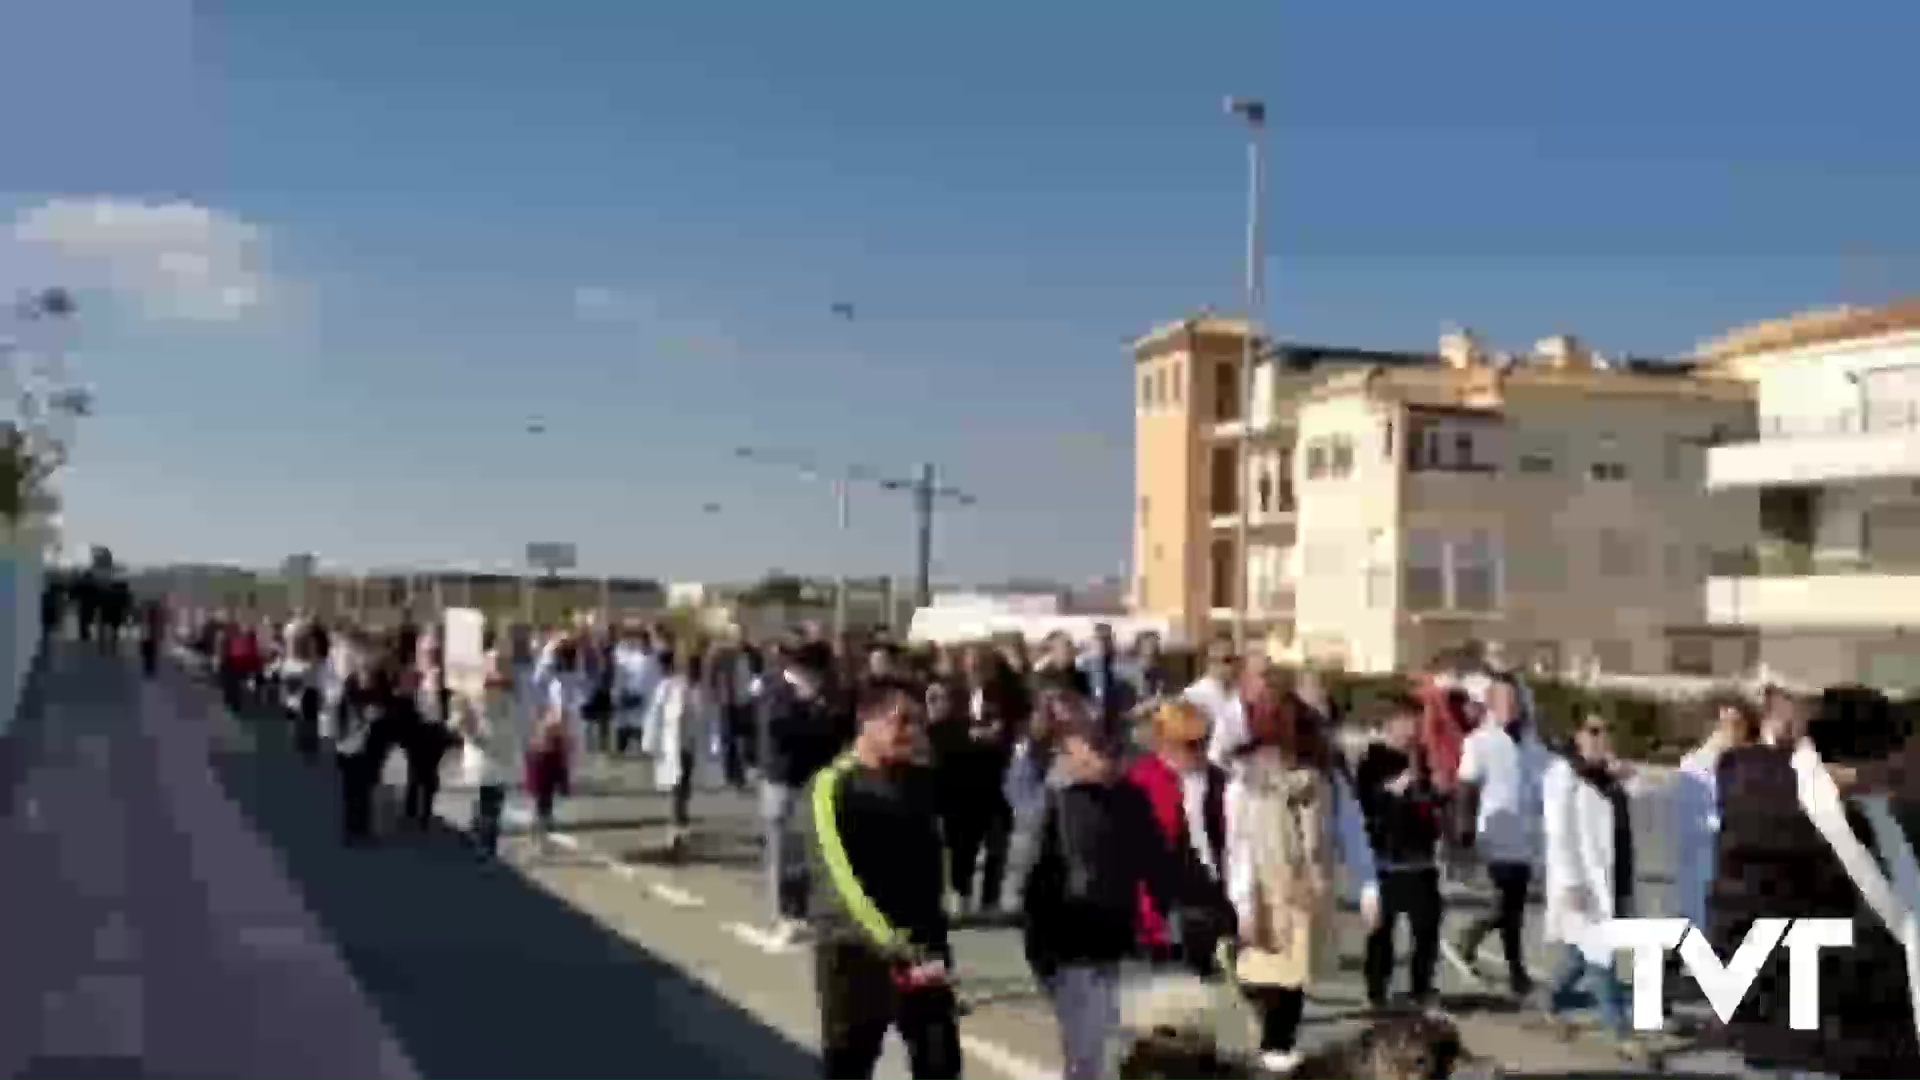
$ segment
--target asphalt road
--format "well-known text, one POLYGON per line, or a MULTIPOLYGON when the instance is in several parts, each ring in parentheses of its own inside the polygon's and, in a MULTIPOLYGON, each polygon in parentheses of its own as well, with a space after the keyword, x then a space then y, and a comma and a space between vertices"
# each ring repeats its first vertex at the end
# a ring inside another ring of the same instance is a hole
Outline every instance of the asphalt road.
MULTIPOLYGON (((768 943, 753 802, 737 793, 705 788, 696 797, 697 834, 683 864, 663 859, 667 808, 645 762, 590 761, 563 810, 558 848, 545 852, 514 835, 500 864, 478 861, 446 825, 416 835, 390 829, 373 849, 343 849, 338 840, 335 775, 329 762, 303 763, 290 750, 286 723, 269 712, 231 718, 201 685, 175 671, 146 684, 127 662, 62 647, 15 736, 0 742, 0 861, 6 910, 0 936, 0 1076, 787 1077, 815 1075, 817 1025, 807 955, 768 943)), ((1010 928, 966 928, 956 936, 969 1077, 1057 1077, 1056 1034, 1010 928)), ((1617 1061, 1590 1038, 1561 1043, 1523 1015, 1501 1010, 1443 967, 1442 988, 1473 1052, 1503 1062, 1509 1075, 1621 1075, 1617 1061)), ((1309 1045, 1355 1031, 1363 1024, 1355 926, 1340 974, 1314 989, 1303 1037, 1309 1045)), ((1244 1046, 1249 1028, 1235 1000, 1223 993, 1218 1014, 1223 1039, 1244 1046)), ((1643 865, 1656 883, 1662 874, 1660 827, 1646 814, 1643 865)), ((469 793, 449 789, 440 810, 450 824, 465 820, 469 793)), ((904 1076, 904 1056, 891 1044, 879 1075, 904 1076)), ((1731 1075, 1725 1063, 1702 1059, 1687 1075, 1731 1075)))

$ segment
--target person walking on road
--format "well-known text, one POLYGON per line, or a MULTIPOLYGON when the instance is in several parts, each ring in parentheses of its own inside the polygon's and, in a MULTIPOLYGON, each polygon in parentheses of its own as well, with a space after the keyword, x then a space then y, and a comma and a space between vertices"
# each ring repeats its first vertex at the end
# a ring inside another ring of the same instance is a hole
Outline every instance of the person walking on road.
POLYGON ((397 741, 398 661, 389 654, 377 652, 374 644, 363 639, 351 645, 335 723, 335 759, 340 774, 343 838, 348 845, 359 845, 372 839, 373 800, 386 759, 397 741))
POLYGON ((1157 910, 1168 910, 1179 894, 1172 850, 1149 839, 1157 830, 1153 809, 1139 787, 1126 782, 1121 763, 1125 745, 1108 732, 1105 719, 1082 707, 1055 733, 1059 749, 1044 810, 1032 824, 1038 834, 1020 847, 1036 861, 1023 875, 1024 946, 1030 966, 1051 1000, 1062 1044, 1066 1080, 1098 1080, 1111 1074, 1120 1012, 1120 966, 1138 953, 1137 922, 1144 893, 1157 910))
POLYGON ((1394 944, 1397 924, 1403 916, 1408 923, 1412 945, 1409 972, 1411 998, 1421 1009, 1432 1005, 1443 910, 1438 864, 1439 844, 1446 819, 1445 805, 1429 777, 1419 739, 1423 705, 1411 696, 1392 700, 1381 740, 1368 746, 1355 770, 1356 793, 1364 813, 1380 879, 1381 913, 1379 924, 1367 938, 1365 972, 1369 1002, 1376 1010, 1385 1007, 1395 965, 1394 944))
POLYGON ((1677 841, 1677 912, 1696 926, 1707 925, 1707 894, 1712 881, 1715 845, 1719 826, 1718 765, 1727 750, 1753 743, 1758 739, 1758 720, 1745 702, 1731 696, 1714 703, 1715 725, 1706 742, 1682 758, 1675 776, 1670 806, 1673 814, 1671 833, 1677 841))
POLYGON ((142 616, 142 635, 140 645, 141 660, 145 676, 152 679, 157 674, 159 657, 165 639, 168 623, 167 609, 163 601, 157 597, 149 599, 143 607, 142 616))
POLYGON ((1461 793, 1457 808, 1473 824, 1462 832, 1461 845, 1482 860, 1496 895, 1494 911, 1469 923, 1455 944, 1450 959, 1468 978, 1479 981, 1477 954, 1488 933, 1499 930, 1507 964, 1509 989, 1515 997, 1526 997, 1533 985, 1524 960, 1524 918, 1535 863, 1540 857, 1542 810, 1541 780, 1551 756, 1539 740, 1530 717, 1523 712, 1517 686, 1511 676, 1497 675, 1467 680, 1466 691, 1483 717, 1463 745, 1458 777, 1461 793))
POLYGON ((1161 838, 1179 870, 1177 890, 1170 902, 1160 902, 1144 890, 1140 897, 1140 937, 1150 956, 1162 963, 1177 963, 1203 979, 1218 974, 1217 947, 1232 937, 1234 916, 1224 889, 1225 812, 1224 803, 1229 774, 1206 759, 1207 721, 1197 706, 1183 700, 1165 700, 1154 710, 1151 751, 1137 757, 1128 769, 1128 780, 1146 796, 1161 838))
POLYGON ((691 838, 691 799, 700 754, 719 725, 704 667, 704 656, 697 644, 689 643, 682 651, 663 653, 660 659, 665 676, 652 697, 643 738, 643 752, 654 757, 656 787, 671 794, 671 820, 667 853, 675 860, 684 856, 691 838))
POLYGON ((484 680, 477 697, 462 694, 456 701, 458 732, 462 738, 461 770, 464 781, 475 788, 476 794, 470 832, 475 848, 487 858, 497 854, 504 806, 511 786, 521 778, 530 733, 521 721, 524 714, 517 696, 511 661, 496 643, 490 643, 485 658, 484 680))
POLYGON ((1015 746, 1028 719, 1031 696, 999 655, 984 644, 965 654, 967 722, 974 752, 969 756, 970 802, 947 838, 951 851, 952 885, 966 914, 989 914, 1000 911, 1013 823, 1012 810, 1005 797, 1005 778, 1015 746))
POLYGON ((527 786, 535 804, 535 830, 537 840, 544 846, 551 836, 558 799, 571 789, 572 774, 582 742, 583 728, 582 710, 589 690, 582 673, 578 645, 574 638, 562 636, 553 643, 546 672, 537 680, 539 720, 526 761, 527 786))
POLYGON ((623 632, 613 658, 614 681, 613 692, 615 709, 613 751, 616 756, 624 756, 630 744, 642 739, 651 702, 662 676, 656 642, 644 628, 628 627, 623 632))
POLYGON ((441 646, 436 639, 426 638, 421 650, 422 661, 407 672, 408 693, 402 705, 407 719, 402 749, 406 760, 407 774, 403 803, 405 818, 410 827, 424 832, 433 820, 433 807, 440 785, 440 766, 454 740, 447 708, 450 702, 441 646))
POLYGON ((955 997, 951 984, 942 848, 936 798, 928 770, 916 763, 924 719, 912 686, 896 680, 876 680, 863 687, 857 706, 858 732, 851 749, 817 774, 807 790, 806 810, 817 989, 822 1029, 823 1075, 828 1080, 864 1080, 873 1076, 887 1030, 896 1028, 906 1045, 915 1080, 958 1080, 962 1066, 955 997))
POLYGON ((1549 765, 1543 779, 1546 908, 1544 938, 1561 946, 1562 956, 1547 1002, 1548 1018, 1569 1037, 1573 1031, 1566 1018, 1576 1007, 1582 983, 1589 985, 1606 1033, 1618 1051, 1633 1064, 1645 1064, 1646 1048, 1630 1036, 1626 992, 1614 969, 1614 951, 1598 932, 1604 922, 1633 915, 1634 851, 1630 807, 1623 769, 1612 753, 1610 724, 1598 715, 1589 715, 1578 728, 1570 753, 1549 765))
POLYGON ((783 669, 764 681, 760 698, 763 775, 761 804, 766 872, 775 921, 774 938, 782 944, 790 944, 804 932, 808 894, 807 866, 795 819, 800 800, 814 776, 834 760, 849 741, 849 724, 830 685, 831 648, 822 641, 807 641, 785 653, 783 669))
POLYGON ((1228 893, 1236 910, 1240 947, 1234 966, 1238 982, 1257 1015, 1260 1065, 1269 1072, 1287 1075, 1302 1061, 1296 1045, 1307 989, 1327 971, 1334 957, 1335 874, 1342 871, 1369 931, 1379 923, 1379 888, 1362 814, 1324 732, 1319 730, 1278 668, 1264 673, 1265 691, 1249 697, 1246 713, 1250 742, 1237 754, 1225 802, 1228 893))

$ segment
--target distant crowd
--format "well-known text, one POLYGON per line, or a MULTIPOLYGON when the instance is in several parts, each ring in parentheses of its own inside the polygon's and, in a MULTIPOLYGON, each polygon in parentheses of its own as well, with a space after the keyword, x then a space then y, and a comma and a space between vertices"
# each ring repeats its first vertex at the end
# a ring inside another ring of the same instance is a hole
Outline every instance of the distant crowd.
POLYGON ((281 625, 214 615, 147 623, 171 626, 240 709, 264 699, 285 705, 302 752, 330 756, 340 773, 343 835, 353 845, 373 840, 371 799, 395 750, 407 763, 403 821, 417 828, 429 821, 447 754, 475 795, 471 837, 483 856, 497 851, 503 809, 517 791, 530 801, 533 839, 544 844, 583 762, 643 755, 672 804, 669 850, 684 854, 694 834, 699 772, 759 796, 771 940, 814 950, 827 1077, 870 1076, 887 1029, 905 1037, 916 1077, 958 1077, 960 1058, 948 931, 956 919, 1011 918, 1021 927, 1031 968, 1055 1007, 1067 1077, 1194 1075, 1196 1047, 1165 1030, 1120 1046, 1122 973, 1138 965, 1241 994, 1258 1017, 1258 1058, 1207 1075, 1440 1075, 1464 1049, 1435 1010, 1436 965, 1443 958, 1483 986, 1482 941, 1497 938, 1512 996, 1535 1001, 1522 938, 1530 891, 1543 883, 1545 937, 1559 952, 1541 1011, 1568 1038, 1574 1012, 1593 1005, 1624 1062, 1649 1063, 1661 1046, 1629 1030, 1626 992, 1594 930, 1619 914, 1682 914, 1708 929, 1724 957, 1754 918, 1857 911, 1864 922, 1848 969, 1827 991, 1842 1005, 1812 1034, 1786 1028, 1783 972, 1771 969, 1731 1031, 1752 1062, 1856 1076, 1912 1074, 1912 1014, 1876 972, 1906 972, 1883 898, 1920 906, 1848 859, 1847 835, 1893 861, 1905 836, 1870 814, 1841 814, 1854 831, 1830 836, 1833 811, 1920 790, 1920 761, 1865 695, 1841 688, 1814 699, 1778 690, 1720 702, 1716 730, 1682 765, 1663 830, 1680 846, 1677 911, 1648 913, 1638 901, 1631 766, 1616 758, 1604 717, 1576 717, 1569 746, 1545 747, 1526 681, 1469 647, 1435 662, 1411 694, 1384 702, 1365 740, 1342 740, 1343 719, 1317 678, 1214 643, 1197 678, 1175 681, 1154 637, 1120 645, 1104 626, 1091 639, 906 646, 881 633, 840 642, 809 626, 773 641, 681 638, 654 626, 605 627, 588 618, 540 633, 513 626, 488 635, 472 682, 451 678, 438 632, 409 623, 381 632, 299 616, 281 625), (1363 1043, 1306 1054, 1298 1045, 1307 992, 1331 970, 1343 897, 1365 926, 1364 984, 1382 1025, 1363 1043), (1443 942, 1441 881, 1447 876, 1484 878, 1494 903, 1443 942), (1397 924, 1409 925, 1410 957, 1396 958, 1397 924), (1831 784, 1827 797, 1805 785, 1814 772, 1831 784))

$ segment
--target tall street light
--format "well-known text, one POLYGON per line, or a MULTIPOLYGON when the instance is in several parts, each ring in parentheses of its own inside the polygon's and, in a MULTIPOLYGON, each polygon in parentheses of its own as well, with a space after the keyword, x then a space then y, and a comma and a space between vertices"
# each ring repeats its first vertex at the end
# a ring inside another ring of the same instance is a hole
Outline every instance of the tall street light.
POLYGON ((1246 479, 1253 414, 1254 370, 1257 354, 1257 324, 1263 305, 1263 276, 1261 235, 1262 139, 1266 115, 1265 103, 1257 99, 1230 97, 1225 100, 1225 112, 1244 121, 1248 140, 1248 186, 1246 232, 1246 322, 1239 382, 1240 443, 1236 457, 1237 559, 1234 568, 1236 579, 1233 632, 1236 651, 1244 652, 1248 644, 1248 619, 1250 603, 1250 507, 1246 479))

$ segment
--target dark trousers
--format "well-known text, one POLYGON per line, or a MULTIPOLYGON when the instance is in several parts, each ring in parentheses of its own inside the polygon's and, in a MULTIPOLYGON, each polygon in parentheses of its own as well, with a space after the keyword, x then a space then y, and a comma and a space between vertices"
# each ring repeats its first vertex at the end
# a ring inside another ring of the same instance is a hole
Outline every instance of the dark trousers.
POLYGON ((950 882, 957 894, 965 899, 974 899, 976 876, 978 881, 978 898, 981 909, 990 911, 998 908, 1007 865, 1008 850, 1012 831, 1012 810, 997 789, 985 788, 971 792, 949 811, 945 824, 950 858, 950 882))
POLYGON ((1470 965, 1487 933, 1498 929, 1508 967, 1510 988, 1522 993, 1532 985, 1526 969, 1523 948, 1523 932, 1525 911, 1531 879, 1531 866, 1524 863, 1488 862, 1487 873, 1496 893, 1494 910, 1470 923, 1462 939, 1463 960, 1470 965))
POLYGON ((1365 958, 1365 976, 1369 1001, 1377 1005, 1386 1002, 1395 963, 1395 936, 1398 923, 1404 916, 1411 936, 1410 991, 1417 999, 1432 992, 1443 908, 1437 867, 1410 869, 1386 869, 1379 873, 1380 923, 1368 936, 1365 958))
POLYGON ((737 789, 744 789, 747 784, 747 771, 755 762, 757 744, 753 708, 749 706, 727 706, 723 718, 723 765, 726 782, 737 789))
POLYGON ((674 826, 683 828, 691 824, 690 801, 694 783, 696 756, 693 751, 683 750, 680 754, 680 771, 678 780, 671 792, 671 818, 674 826))
POLYGON ((624 756, 629 746, 639 744, 644 734, 640 729, 628 726, 619 726, 614 729, 613 736, 614 743, 612 752, 617 756, 624 756))
POLYGON ((159 651, 159 641, 150 637, 141 641, 141 659, 145 675, 151 679, 157 672, 157 667, 159 651))
POLYGON ((873 1076, 888 1029, 896 1029, 907 1046, 913 1080, 959 1080, 962 1066, 954 993, 946 986, 906 992, 895 987, 891 962, 869 949, 857 945, 823 944, 815 948, 816 980, 822 1028, 823 1076, 828 1080, 867 1080, 873 1076))
POLYGON ((407 767, 407 777, 403 804, 405 817, 415 827, 425 827, 432 819, 434 801, 440 786, 440 764, 449 743, 449 734, 445 728, 435 724, 419 723, 407 734, 403 746, 407 767))
POLYGON ((1259 1049, 1263 1052, 1288 1052, 1294 1049, 1304 1008, 1304 988, 1250 985, 1244 988, 1243 993, 1256 1014, 1259 1030, 1259 1049))
POLYGON ((294 739, 296 747, 302 756, 310 760, 317 756, 319 749, 319 724, 322 705, 322 696, 319 690, 309 687, 301 693, 294 719, 294 739))
POLYGON ((359 753, 339 755, 336 759, 341 782, 343 836, 347 842, 354 843, 370 838, 372 829, 372 808, 374 792, 378 784, 383 754, 377 755, 369 748, 359 753))
POLYGON ((471 826, 474 842, 485 853, 491 855, 497 853, 501 829, 501 820, 507 793, 505 784, 484 784, 478 787, 471 826))

